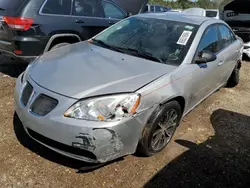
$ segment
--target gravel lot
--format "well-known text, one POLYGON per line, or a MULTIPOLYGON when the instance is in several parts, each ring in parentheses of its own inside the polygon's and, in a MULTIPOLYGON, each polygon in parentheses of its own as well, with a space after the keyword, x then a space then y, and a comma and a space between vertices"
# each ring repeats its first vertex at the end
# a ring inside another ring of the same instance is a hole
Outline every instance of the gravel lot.
POLYGON ((62 187, 120 187, 196 187, 250 187, 250 91, 250 63, 244 61, 241 72, 241 83, 235 88, 222 89, 214 94, 195 109, 183 120, 175 135, 174 139, 164 151, 158 155, 150 158, 145 158, 135 155, 127 156, 113 163, 89 173, 78 173, 78 168, 87 165, 81 162, 64 157, 49 150, 29 139, 20 126, 20 123, 14 118, 13 101, 13 91, 15 83, 15 78, 25 69, 25 65, 4 64, 0 65, 0 187, 6 188, 9 187, 62 187))

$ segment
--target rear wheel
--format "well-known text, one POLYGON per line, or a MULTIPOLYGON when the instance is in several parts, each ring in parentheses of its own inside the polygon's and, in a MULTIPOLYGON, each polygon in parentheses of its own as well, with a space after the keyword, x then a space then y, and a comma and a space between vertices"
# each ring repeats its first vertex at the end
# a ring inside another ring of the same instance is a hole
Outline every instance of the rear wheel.
POLYGON ((60 43, 53 46, 50 50, 50 51, 64 46, 69 45, 71 44, 69 43, 65 43, 67 42, 63 43, 60 43))
POLYGON ((146 156, 151 156, 158 153, 164 149, 170 141, 174 134, 176 129, 178 126, 180 122, 182 115, 182 111, 180 106, 178 102, 176 101, 171 101, 159 107, 153 115, 152 119, 146 126, 144 130, 144 132, 139 144, 138 149, 139 152, 146 156))
POLYGON ((240 64, 238 63, 234 69, 227 83, 227 87, 236 87, 234 86, 238 85, 240 78, 240 64))

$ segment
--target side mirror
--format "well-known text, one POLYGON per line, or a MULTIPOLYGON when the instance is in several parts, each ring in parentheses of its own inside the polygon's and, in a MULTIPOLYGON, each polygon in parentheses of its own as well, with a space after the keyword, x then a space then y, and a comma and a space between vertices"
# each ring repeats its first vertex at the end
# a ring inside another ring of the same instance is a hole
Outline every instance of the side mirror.
POLYGON ((211 62, 216 60, 217 58, 217 57, 213 52, 207 51, 204 51, 200 52, 197 56, 195 60, 196 63, 199 64, 211 62))

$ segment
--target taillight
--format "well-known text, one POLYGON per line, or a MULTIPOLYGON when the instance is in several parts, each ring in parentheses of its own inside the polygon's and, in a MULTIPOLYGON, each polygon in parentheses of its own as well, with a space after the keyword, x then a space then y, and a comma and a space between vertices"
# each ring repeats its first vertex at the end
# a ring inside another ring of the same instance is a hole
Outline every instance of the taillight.
POLYGON ((22 55, 23 54, 22 50, 14 50, 14 53, 17 55, 22 55))
POLYGON ((8 25, 11 28, 19 30, 23 30, 25 31, 29 29, 32 25, 34 21, 32 18, 15 17, 10 17, 4 16, 3 19, 8 25))

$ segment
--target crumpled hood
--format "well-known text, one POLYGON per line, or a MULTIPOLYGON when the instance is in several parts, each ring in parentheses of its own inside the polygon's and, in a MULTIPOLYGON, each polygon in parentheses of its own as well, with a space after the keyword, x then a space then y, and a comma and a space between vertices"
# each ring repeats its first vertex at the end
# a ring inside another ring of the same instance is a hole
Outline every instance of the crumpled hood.
POLYGON ((70 97, 79 99, 80 98, 99 95, 115 93, 132 92, 165 74, 173 71, 176 67, 155 62, 120 53, 84 42, 79 43, 63 47, 46 53, 39 58, 35 64, 29 71, 30 77, 39 85, 54 92, 70 97))

